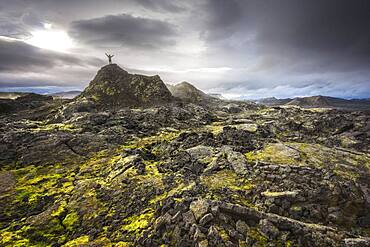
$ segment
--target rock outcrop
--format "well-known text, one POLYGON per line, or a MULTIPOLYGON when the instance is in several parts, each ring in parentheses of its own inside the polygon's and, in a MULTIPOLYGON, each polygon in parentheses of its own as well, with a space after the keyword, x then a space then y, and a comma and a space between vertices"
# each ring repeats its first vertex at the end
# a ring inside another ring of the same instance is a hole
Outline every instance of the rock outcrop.
POLYGON ((148 76, 135 74, 131 74, 121 68, 116 64, 112 64, 104 66, 100 69, 95 77, 77 99, 85 98, 94 102, 98 108, 115 109, 125 107, 152 106, 172 102, 172 95, 158 75, 152 76, 148 76))

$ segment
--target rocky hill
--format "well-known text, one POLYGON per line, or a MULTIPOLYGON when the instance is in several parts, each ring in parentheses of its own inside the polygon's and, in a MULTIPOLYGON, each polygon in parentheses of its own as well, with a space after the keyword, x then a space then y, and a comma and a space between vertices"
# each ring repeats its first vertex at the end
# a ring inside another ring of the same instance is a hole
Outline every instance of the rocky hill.
POLYGON ((175 85, 171 85, 167 84, 167 86, 170 91, 174 97, 178 98, 187 102, 199 103, 200 102, 208 102, 217 99, 213 97, 196 88, 196 87, 191 84, 187 82, 182 82, 175 85))
POLYGON ((312 96, 310 97, 303 97, 291 99, 290 98, 286 99, 268 98, 261 99, 256 101, 257 103, 271 106, 276 105, 287 105, 298 106, 306 108, 332 108, 352 110, 370 110, 370 99, 356 99, 350 100, 332 97, 324 96, 312 96))
POLYGON ((223 100, 227 100, 226 99, 222 94, 214 93, 209 93, 208 95, 215 98, 223 100))
POLYGON ((283 105, 288 103, 292 101, 293 100, 289 98, 285 99, 279 99, 275 97, 270 97, 268 98, 263 98, 255 101, 255 102, 260 104, 272 106, 277 105, 283 105))
POLYGON ((287 105, 295 105, 303 107, 329 108, 356 109, 365 109, 370 110, 370 100, 348 100, 339 98, 324 96, 311 96, 313 97, 296 98, 286 104, 287 105))
MULTIPOLYGON (((352 112, 329 109, 315 109, 268 107, 239 101, 231 103, 218 100, 208 104, 188 103, 158 104, 172 99, 159 77, 148 77, 129 74, 114 64, 103 68, 80 97, 74 100, 45 99, 41 105, 31 109, 2 115, 0 119, 0 246, 237 246, 330 246, 347 247, 370 246, 370 115, 363 112, 352 112), (80 107, 71 111, 71 105, 80 107)), ((37 101, 38 95, 19 100, 24 104, 37 101)))
POLYGON ((105 108, 114 108, 138 106, 151 106, 171 102, 173 98, 171 94, 159 76, 150 76, 131 74, 121 68, 116 64, 112 64, 104 66, 100 69, 94 79, 90 83, 88 87, 82 92, 78 99, 85 99, 93 101, 98 107, 105 108))

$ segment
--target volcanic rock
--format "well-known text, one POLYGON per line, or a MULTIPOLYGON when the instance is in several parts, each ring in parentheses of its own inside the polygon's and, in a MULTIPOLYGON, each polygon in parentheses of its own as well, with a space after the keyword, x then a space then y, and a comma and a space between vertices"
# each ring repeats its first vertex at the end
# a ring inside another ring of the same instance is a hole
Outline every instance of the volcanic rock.
POLYGON ((94 79, 90 83, 88 87, 84 90, 78 98, 85 98, 91 100, 100 108, 117 109, 123 107, 129 107, 152 106, 172 102, 172 95, 158 75, 152 76, 148 76, 136 74, 131 74, 121 68, 116 64, 111 64, 105 66, 100 69, 94 79))

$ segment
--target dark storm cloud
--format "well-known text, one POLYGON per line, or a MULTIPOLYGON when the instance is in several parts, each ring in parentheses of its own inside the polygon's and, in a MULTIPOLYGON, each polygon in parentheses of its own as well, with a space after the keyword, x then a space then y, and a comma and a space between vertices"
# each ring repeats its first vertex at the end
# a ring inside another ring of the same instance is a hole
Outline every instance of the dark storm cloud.
POLYGON ((0 36, 15 38, 26 38, 30 36, 29 30, 42 28, 44 24, 42 19, 35 13, 31 11, 25 12, 9 12, 11 13, 4 12, 0 13, 0 36))
POLYGON ((236 31, 238 27, 236 24, 241 20, 243 15, 242 10, 240 7, 240 3, 236 0, 230 0, 226 1, 222 0, 208 0, 203 7, 203 11, 207 17, 205 20, 205 28, 200 35, 208 41, 222 39, 229 36, 227 35, 236 31))
POLYGON ((60 53, 42 49, 29 45, 21 41, 11 40, 0 38, 0 72, 21 72, 46 70, 55 67, 59 65, 81 66, 96 65, 102 62, 98 59, 84 58, 85 59, 78 58, 69 54, 60 53))
POLYGON ((152 10, 159 11, 182 12, 186 9, 177 2, 172 0, 136 0, 136 4, 137 3, 143 6, 152 10))
POLYGON ((315 51, 336 52, 350 48, 353 52, 360 53, 365 52, 369 54, 370 50, 370 32, 369 28, 370 22, 370 3, 365 0, 357 0, 353 1, 339 0, 309 1, 292 1, 292 0, 280 5, 275 2, 266 10, 265 15, 272 17, 263 22, 261 26, 260 39, 266 42, 273 42, 279 45, 287 44, 296 48, 308 49, 315 51))
POLYGON ((145 18, 137 17, 125 14, 120 15, 111 15, 99 18, 77 21, 73 22, 71 26, 70 35, 76 39, 85 43, 103 47, 110 46, 123 46, 156 49, 166 46, 174 45, 175 43, 174 38, 176 34, 175 26, 163 21, 145 18))
MULTIPOLYGON (((227 40, 234 38, 241 40, 249 35, 254 37, 253 43, 260 55, 273 57, 282 57, 281 61, 284 65, 302 63, 305 67, 292 66, 299 71, 322 70, 338 71, 360 69, 370 65, 370 2, 365 0, 348 1, 344 0, 303 1, 291 0, 280 1, 258 0, 245 1, 239 0, 226 1, 216 0, 209 0, 207 6, 209 17, 204 28, 207 35, 207 42, 211 43, 223 39, 228 49, 227 40), (217 37, 217 39, 210 39, 210 37, 217 37)), ((235 49, 246 49, 250 48, 248 43, 243 43, 235 49)))

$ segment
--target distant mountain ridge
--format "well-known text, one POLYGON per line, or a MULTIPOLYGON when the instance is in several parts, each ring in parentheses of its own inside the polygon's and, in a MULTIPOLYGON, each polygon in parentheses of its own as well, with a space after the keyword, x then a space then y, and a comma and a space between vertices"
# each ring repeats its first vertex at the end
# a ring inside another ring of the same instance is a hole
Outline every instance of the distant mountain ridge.
POLYGON ((267 97, 269 98, 264 98, 257 100, 254 101, 257 103, 267 105, 282 105, 288 103, 293 99, 289 98, 285 99, 280 99, 273 97, 267 97))
POLYGON ((79 95, 82 91, 75 90, 73 91, 66 91, 60 92, 49 94, 48 95, 55 97, 69 99, 71 99, 79 95))
POLYGON ((305 108, 326 108, 349 109, 370 110, 370 99, 350 99, 350 100, 328 96, 324 96, 318 95, 319 96, 302 97, 282 99, 278 99, 274 97, 270 98, 265 98, 257 100, 254 102, 261 104, 272 106, 282 105, 299 106, 305 108))

